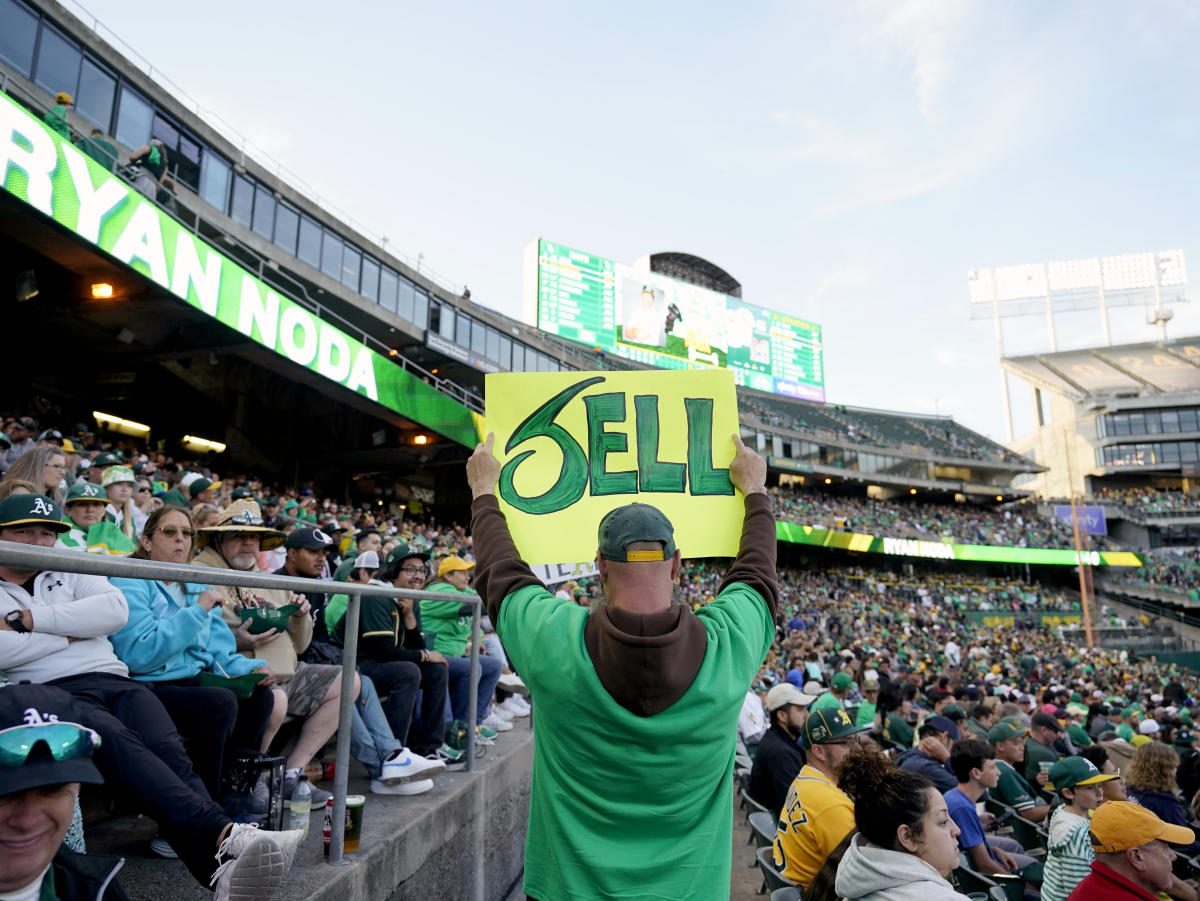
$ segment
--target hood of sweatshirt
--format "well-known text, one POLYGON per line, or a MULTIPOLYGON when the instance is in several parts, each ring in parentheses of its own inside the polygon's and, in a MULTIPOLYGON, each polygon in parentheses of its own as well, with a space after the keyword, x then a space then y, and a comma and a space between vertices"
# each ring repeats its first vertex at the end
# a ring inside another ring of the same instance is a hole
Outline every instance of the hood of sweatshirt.
POLYGON ((883 849, 866 842, 861 834, 856 834, 848 847, 838 868, 835 886, 837 895, 850 901, 919 901, 965 901, 965 896, 955 892, 952 886, 927 862, 912 854, 883 849))

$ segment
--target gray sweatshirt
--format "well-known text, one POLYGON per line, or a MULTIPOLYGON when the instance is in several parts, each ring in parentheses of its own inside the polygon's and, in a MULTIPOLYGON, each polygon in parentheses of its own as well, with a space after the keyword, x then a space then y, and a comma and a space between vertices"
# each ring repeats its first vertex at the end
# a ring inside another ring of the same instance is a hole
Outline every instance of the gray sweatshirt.
POLYGON ((848 901, 968 901, 966 896, 958 892, 927 862, 913 854, 883 849, 867 842, 861 834, 855 834, 838 867, 835 884, 837 896, 848 901))
POLYGON ((0 669, 11 682, 26 680, 41 683, 66 676, 97 672, 128 676, 128 669, 117 657, 107 637, 121 629, 128 619, 128 607, 124 595, 103 577, 70 573, 42 572, 35 579, 33 597, 20 585, 0 580, 0 617, 14 609, 33 610, 33 632, 25 634, 0 629, 0 669))

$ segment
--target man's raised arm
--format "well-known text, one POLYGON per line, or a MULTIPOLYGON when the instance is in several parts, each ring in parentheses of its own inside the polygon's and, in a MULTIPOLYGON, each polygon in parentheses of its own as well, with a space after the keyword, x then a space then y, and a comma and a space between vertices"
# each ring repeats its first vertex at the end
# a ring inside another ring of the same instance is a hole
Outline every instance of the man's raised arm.
POLYGON ((775 520, 770 495, 766 492, 765 483, 767 470, 766 461, 759 455, 745 446, 740 437, 734 434, 737 454, 730 465, 730 478, 736 488, 744 494, 745 514, 738 555, 727 572, 718 590, 718 594, 731 584, 738 583, 747 585, 761 595, 767 603, 773 620, 777 613, 778 604, 777 545, 775 520))
POLYGON ((517 590, 528 585, 543 585, 518 554, 495 495, 501 467, 492 450, 494 435, 489 432, 485 442, 479 444, 467 462, 467 479, 472 492, 472 538, 476 562, 475 588, 485 603, 487 612, 493 623, 497 623, 502 601, 517 590))

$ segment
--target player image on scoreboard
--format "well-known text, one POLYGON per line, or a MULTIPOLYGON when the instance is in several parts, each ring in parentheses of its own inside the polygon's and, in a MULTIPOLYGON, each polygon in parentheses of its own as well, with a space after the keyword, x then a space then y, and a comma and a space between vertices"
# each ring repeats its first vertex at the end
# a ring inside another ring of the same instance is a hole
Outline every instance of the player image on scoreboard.
POLYGON ((621 326, 618 340, 650 347, 665 348, 666 344, 668 311, 665 295, 662 289, 644 283, 636 277, 625 276, 622 280, 620 299, 621 303, 621 326))

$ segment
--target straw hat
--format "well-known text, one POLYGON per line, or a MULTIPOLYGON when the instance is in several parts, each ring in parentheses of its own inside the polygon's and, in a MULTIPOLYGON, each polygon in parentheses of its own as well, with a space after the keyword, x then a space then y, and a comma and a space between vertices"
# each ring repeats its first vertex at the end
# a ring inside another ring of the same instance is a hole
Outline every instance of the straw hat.
POLYGON ((257 534, 262 536, 260 548, 265 551, 277 548, 285 542, 286 536, 283 532, 263 525, 264 521, 258 503, 252 499, 240 499, 232 503, 222 511, 221 516, 216 525, 197 529, 197 547, 204 548, 213 535, 229 533, 257 534))

